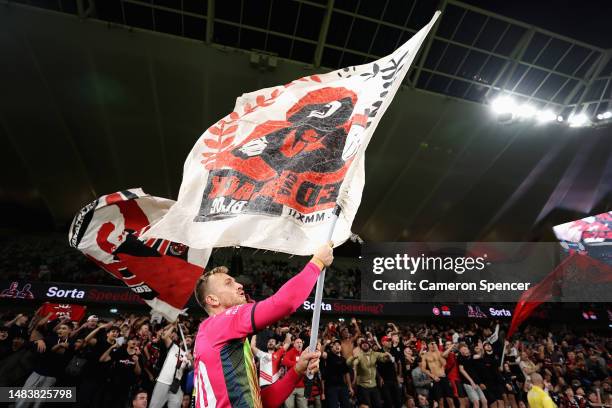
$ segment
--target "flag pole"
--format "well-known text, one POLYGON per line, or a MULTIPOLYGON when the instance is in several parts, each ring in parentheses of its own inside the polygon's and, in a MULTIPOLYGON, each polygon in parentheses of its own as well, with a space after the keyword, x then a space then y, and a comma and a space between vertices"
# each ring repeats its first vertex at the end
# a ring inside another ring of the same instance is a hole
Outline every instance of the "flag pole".
MULTIPOLYGON (((312 352, 316 351, 316 345, 318 338, 318 331, 320 320, 321 309, 323 290, 326 268, 323 268, 317 280, 315 295, 315 301, 311 329, 309 348, 312 352)), ((331 241, 334 229, 341 210, 339 206, 336 206, 331 215, 331 223, 328 234, 327 241, 331 241)))
POLYGON ((186 355, 188 352, 188 351, 183 330, 182 330, 180 321, 177 321, 177 325, 179 329, 180 335, 183 342, 184 350, 186 355))

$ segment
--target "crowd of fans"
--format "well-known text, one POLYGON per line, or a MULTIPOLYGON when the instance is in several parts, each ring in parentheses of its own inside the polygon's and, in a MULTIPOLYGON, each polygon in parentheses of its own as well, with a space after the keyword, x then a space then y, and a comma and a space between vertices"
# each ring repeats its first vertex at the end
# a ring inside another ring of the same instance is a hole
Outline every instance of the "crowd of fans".
MULTIPOLYGON (((76 387, 77 402, 73 406, 84 407, 164 407, 189 407, 191 391, 187 391, 192 381, 192 360, 193 335, 197 328, 193 319, 185 319, 179 324, 170 324, 144 316, 133 315, 103 320, 92 314, 83 322, 75 322, 66 317, 50 319, 51 315, 41 316, 39 310, 31 316, 20 314, 5 320, 0 326, 0 386, 24 387, 29 389, 56 386, 76 387)), ((16 407, 38 406, 32 402, 18 401, 16 407)))
MULTIPOLYGON (((348 319, 325 323, 320 333, 319 346, 323 352, 320 372, 311 379, 305 378, 285 403, 285 407, 370 407, 447 408, 526 407, 528 389, 541 386, 560 408, 583 408, 612 406, 611 365, 612 338, 599 334, 568 331, 551 333, 541 328, 528 327, 507 344, 502 365, 503 333, 496 334, 494 322, 433 324, 364 322, 348 319)), ((77 390, 77 406, 98 407, 190 407, 193 382, 192 352, 199 319, 190 316, 172 324, 145 316, 125 316, 104 320, 92 315, 77 323, 65 318, 51 319, 38 313, 30 315, 7 315, 0 324, 0 386, 36 388, 52 386, 74 386, 77 390)), ((251 339, 251 347, 259 368, 259 380, 262 387, 277 381, 293 365, 310 338, 310 322, 291 319, 263 330, 251 339)), ((26 407, 34 404, 20 400, 16 407, 26 407)))
MULTIPOLYGON (((278 290, 280 286, 295 274, 295 270, 299 270, 298 264, 293 264, 287 261, 270 261, 259 259, 250 259, 247 266, 248 274, 241 274, 235 277, 243 284, 245 290, 255 298, 264 298, 270 296, 278 290)), ((341 299, 354 299, 360 297, 360 274, 357 268, 343 268, 332 265, 330 267, 331 271, 326 279, 323 296, 326 298, 341 299)), ((230 270, 234 271, 237 269, 233 268, 230 270)))
POLYGON ((45 281, 68 282, 79 282, 85 284, 105 284, 116 285, 121 283, 99 268, 85 257, 78 251, 68 246, 66 234, 45 234, 27 235, 22 234, 15 236, 11 236, 11 240, 6 240, 0 248, 0 274, 3 280, 18 281, 45 281))
MULTIPOLYGON (((122 285, 121 281, 114 278, 85 257, 78 251, 66 245, 66 236, 62 234, 45 234, 47 235, 21 236, 6 242, 0 249, 0 276, 6 281, 30 281, 77 282, 84 284, 111 285, 122 285)), ((279 260, 277 256, 270 256, 271 252, 253 250, 248 248, 224 248, 215 250, 208 264, 209 268, 219 265, 231 265, 231 270, 236 272, 248 292, 254 297, 266 297, 275 292, 304 262, 302 258, 286 256, 285 260, 279 260), (248 274, 240 273, 248 269, 248 274)), ((339 259, 331 268, 333 273, 328 274, 323 296, 338 299, 352 299, 359 298, 360 276, 357 266, 351 263, 345 266, 339 266, 343 261, 339 259)))
MULTIPOLYGON (((611 367, 612 338, 586 333, 579 335, 570 331, 555 334, 530 326, 510 342, 504 342, 503 336, 492 327, 475 324, 438 325, 416 324, 403 325, 374 323, 362 324, 353 318, 349 324, 328 322, 321 336, 323 356, 320 373, 312 380, 305 380, 303 390, 297 391, 286 404, 287 408, 308 406, 349 407, 353 406, 426 408, 449 407, 526 407, 528 389, 538 385, 549 394, 559 408, 578 408, 612 406, 612 379, 609 375, 611 367), (502 363, 502 351, 505 346, 505 355, 502 363)), ((284 367, 290 367, 293 359, 289 352, 293 348, 301 349, 309 338, 308 321, 269 329, 255 338, 255 353, 264 364, 260 368, 260 380, 263 386, 269 378, 280 377, 284 367), (267 361, 279 361, 276 367, 267 361)))

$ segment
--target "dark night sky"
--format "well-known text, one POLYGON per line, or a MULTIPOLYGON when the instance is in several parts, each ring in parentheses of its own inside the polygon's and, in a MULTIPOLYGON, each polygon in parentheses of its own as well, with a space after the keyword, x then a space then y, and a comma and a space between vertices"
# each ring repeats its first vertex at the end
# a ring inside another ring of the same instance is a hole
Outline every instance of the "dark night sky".
POLYGON ((612 0, 470 0, 462 0, 465 2, 497 13, 509 17, 597 46, 605 48, 612 48, 612 0))

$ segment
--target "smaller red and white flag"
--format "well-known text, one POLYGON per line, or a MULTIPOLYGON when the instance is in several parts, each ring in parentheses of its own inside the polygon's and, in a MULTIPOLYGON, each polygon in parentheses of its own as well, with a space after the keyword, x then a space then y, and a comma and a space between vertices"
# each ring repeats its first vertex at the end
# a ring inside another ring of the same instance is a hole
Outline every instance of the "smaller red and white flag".
POLYGON ((41 307, 38 313, 39 316, 44 317, 49 316, 49 320, 52 320, 66 317, 75 322, 79 322, 84 317, 86 310, 86 306, 81 305, 69 304, 62 304, 45 302, 41 307))
POLYGON ((210 255, 210 249, 193 249, 179 243, 153 238, 143 242, 137 238, 154 223, 161 219, 172 206, 175 201, 148 195, 141 189, 130 189, 103 196, 83 208, 74 218, 69 233, 69 244, 79 250, 100 267, 125 283, 129 288, 140 296, 151 308, 171 321, 175 320, 191 296, 195 283, 202 273, 210 255))

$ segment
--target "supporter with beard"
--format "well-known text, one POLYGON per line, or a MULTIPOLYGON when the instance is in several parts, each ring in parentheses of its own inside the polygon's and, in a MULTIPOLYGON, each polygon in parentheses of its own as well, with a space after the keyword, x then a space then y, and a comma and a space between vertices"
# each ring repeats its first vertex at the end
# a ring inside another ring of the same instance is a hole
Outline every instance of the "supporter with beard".
POLYGON ((254 355, 259 361, 259 383, 262 388, 272 384, 280 378, 281 372, 281 362, 284 355, 291 345, 291 334, 287 332, 283 344, 279 347, 277 347, 277 343, 275 338, 269 338, 267 345, 267 352, 264 352, 258 349, 256 345, 257 341, 257 335, 253 336, 250 344, 254 355))
POLYGON ((104 352, 116 344, 116 340, 119 334, 119 328, 111 322, 103 324, 100 324, 97 328, 90 332, 84 340, 84 357, 87 361, 84 366, 81 376, 81 381, 77 389, 77 403, 79 407, 89 407, 93 408, 100 407, 106 394, 113 392, 106 380, 109 374, 109 363, 99 361, 104 352))
POLYGON ((131 337, 124 346, 119 346, 117 342, 107 349, 100 358, 101 363, 111 362, 111 366, 109 372, 109 384, 112 390, 111 392, 106 394, 106 398, 104 406, 115 407, 125 406, 128 401, 132 389, 137 383, 142 371, 139 359, 140 353, 139 346, 141 341, 136 337, 131 337))
POLYGON ((331 351, 322 354, 324 360, 323 391, 323 399, 327 401, 328 408, 337 408, 339 404, 341 408, 351 408, 349 397, 355 396, 350 377, 350 371, 342 354, 341 341, 336 339, 331 344, 331 351))
POLYGON ((380 361, 388 361, 392 359, 391 354, 372 351, 369 342, 362 338, 359 339, 360 346, 354 350, 354 355, 347 360, 347 364, 356 370, 354 382, 357 386, 356 392, 358 401, 361 408, 367 407, 378 408, 382 406, 380 394, 376 382, 376 364, 380 361))

